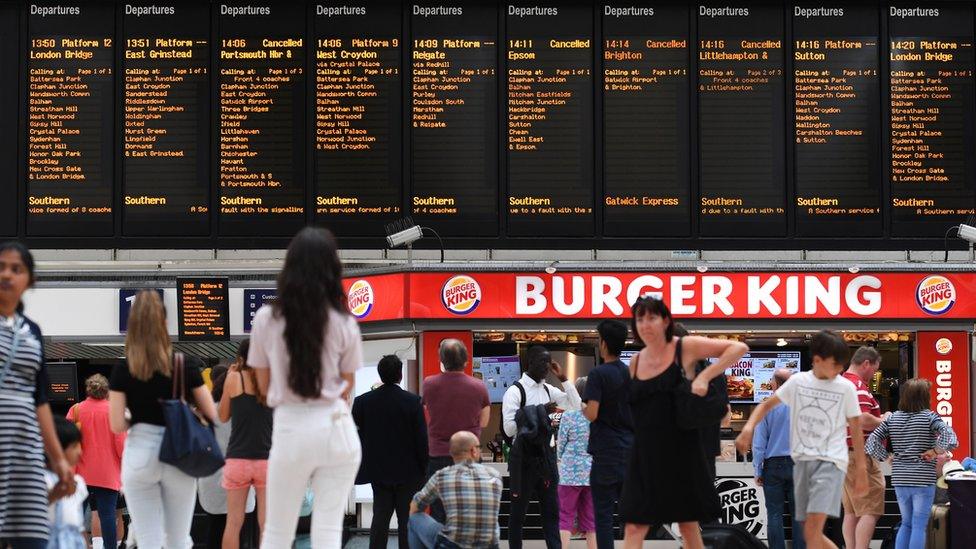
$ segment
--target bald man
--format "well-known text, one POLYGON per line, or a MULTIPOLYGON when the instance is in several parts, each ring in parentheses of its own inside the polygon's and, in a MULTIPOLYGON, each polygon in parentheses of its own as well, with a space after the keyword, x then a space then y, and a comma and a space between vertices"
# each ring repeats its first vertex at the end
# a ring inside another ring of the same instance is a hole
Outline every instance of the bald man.
MULTIPOLYGON (((757 484, 763 487, 767 512, 767 521, 768 543, 770 549, 785 549, 785 536, 783 522, 786 500, 789 499, 791 509, 793 498, 793 464, 790 448, 790 419, 788 406, 782 403, 771 410, 756 427, 752 448, 754 469, 757 484)), ((793 520, 793 549, 805 549, 802 525, 793 520)), ((773 391, 779 389, 791 376, 791 370, 779 369, 773 373, 773 391)))
POLYGON ((480 464, 480 443, 478 437, 467 431, 459 431, 450 437, 449 450, 455 465, 438 470, 415 496, 410 506, 409 541, 411 549, 453 549, 463 547, 482 547, 497 546, 499 541, 498 515, 502 490, 502 483, 499 472, 480 464), (440 499, 446 512, 446 522, 442 524, 423 512, 434 501, 440 499))

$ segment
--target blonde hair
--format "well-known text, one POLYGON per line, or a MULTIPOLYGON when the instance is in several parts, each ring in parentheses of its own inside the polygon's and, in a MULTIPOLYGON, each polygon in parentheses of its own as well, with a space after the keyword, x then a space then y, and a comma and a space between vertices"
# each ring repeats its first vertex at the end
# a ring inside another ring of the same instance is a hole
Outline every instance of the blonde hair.
POLYGON ((101 400, 106 398, 109 390, 109 383, 107 378, 101 374, 95 374, 86 379, 85 383, 87 395, 95 399, 101 400))
POLYGON ((147 381, 152 378, 154 374, 159 373, 167 377, 171 376, 171 344, 166 325, 165 310, 161 299, 156 291, 144 290, 138 293, 130 311, 125 346, 125 352, 130 374, 138 380, 147 381))

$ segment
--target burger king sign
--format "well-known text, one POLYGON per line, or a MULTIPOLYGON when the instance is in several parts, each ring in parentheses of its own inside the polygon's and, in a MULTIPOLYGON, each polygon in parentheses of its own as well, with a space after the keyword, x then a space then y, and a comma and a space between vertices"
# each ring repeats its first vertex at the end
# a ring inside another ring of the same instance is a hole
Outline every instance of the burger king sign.
POLYGON ((933 275, 925 278, 919 283, 916 289, 916 301, 921 310, 928 314, 935 316, 946 314, 952 308, 956 301, 956 289, 952 282, 947 278, 940 275, 933 275))
POLYGON ((450 312, 456 315, 467 315, 474 311, 479 305, 482 299, 482 295, 480 286, 474 278, 466 275, 456 275, 447 280, 442 288, 441 295, 443 305, 450 312))
POLYGON ((354 282, 349 288, 347 295, 347 302, 349 311, 358 319, 362 319, 368 316, 372 310, 375 302, 375 294, 373 288, 368 281, 360 279, 354 282))

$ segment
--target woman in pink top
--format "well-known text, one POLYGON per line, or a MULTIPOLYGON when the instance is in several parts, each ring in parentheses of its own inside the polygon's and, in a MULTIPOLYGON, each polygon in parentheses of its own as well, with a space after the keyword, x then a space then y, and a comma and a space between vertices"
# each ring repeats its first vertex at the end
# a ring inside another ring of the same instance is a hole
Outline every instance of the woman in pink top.
POLYGON ((291 549, 306 487, 310 484, 314 495, 312 526, 312 546, 318 549, 341 547, 342 520, 361 457, 360 443, 348 402, 354 383, 355 372, 362 364, 361 335, 356 321, 348 312, 336 242, 331 233, 323 228, 309 227, 298 233, 290 243, 277 285, 277 298, 272 305, 263 306, 254 317, 247 364, 255 369, 259 391, 275 411, 271 448, 267 466, 267 513, 261 549, 291 549))
POLYGON ((109 387, 108 379, 104 375, 96 374, 85 380, 87 398, 70 409, 66 418, 77 424, 82 433, 82 455, 75 470, 85 481, 88 487, 92 511, 97 511, 101 532, 100 540, 93 528, 92 549, 101 549, 101 546, 114 549, 117 544, 116 509, 120 487, 121 463, 125 438, 124 434, 115 435, 111 430, 109 422, 109 404, 107 398, 109 387))

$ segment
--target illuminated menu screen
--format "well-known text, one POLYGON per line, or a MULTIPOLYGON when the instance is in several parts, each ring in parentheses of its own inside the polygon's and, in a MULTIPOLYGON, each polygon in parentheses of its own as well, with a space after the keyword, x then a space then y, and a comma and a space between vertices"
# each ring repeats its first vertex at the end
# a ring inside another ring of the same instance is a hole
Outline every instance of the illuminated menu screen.
POLYGON ((458 236, 495 236, 498 232, 498 95, 497 67, 498 13, 494 5, 455 2, 450 4, 420 3, 411 5, 412 40, 410 54, 409 116, 411 137, 411 175, 410 212, 415 221, 446 234, 458 236))
POLYGON ((402 12, 399 4, 364 4, 356 6, 343 4, 319 4, 315 6, 315 98, 315 219, 343 235, 363 235, 382 234, 384 224, 402 216, 402 173, 401 42, 402 12))
POLYGON ((877 237, 882 235, 883 227, 880 167, 880 97, 878 31, 878 9, 873 6, 824 7, 820 6, 795 6, 793 16, 794 134, 796 202, 796 232, 798 236, 839 237, 846 236, 877 237))
POLYGON ((689 118, 689 87, 688 8, 679 6, 659 7, 611 6, 603 6, 603 110, 604 234, 611 236, 688 236, 690 232, 689 118))
POLYGON ((224 341, 229 339, 228 278, 178 278, 177 283, 178 295, 179 339, 183 341, 224 341))
MULTIPOLYGON (((114 56, 115 16, 113 4, 92 2, 73 5, 49 4, 31 5, 28 17, 27 134, 27 234, 33 235, 109 236, 113 234, 114 96, 114 56)), ((16 71, 6 71, 2 79, 14 78, 16 71)))
MULTIPOLYGON (((0 202, 0 237, 8 237, 17 234, 18 204, 17 179, 13 175, 18 173, 17 164, 18 136, 18 83, 16 78, 0 78, 0 172, 9 175, 0 179, 0 195, 7 197, 0 202)), ((5 3, 0 5, 0 75, 15 75, 18 70, 17 60, 19 56, 18 24, 19 16, 16 4, 5 3)))
POLYGON ((290 236, 305 225, 306 97, 305 62, 305 5, 298 3, 269 3, 217 3, 219 32, 218 71, 217 161, 216 176, 219 183, 220 234, 232 236, 290 236))
POLYGON ((783 12, 779 6, 723 6, 699 6, 698 82, 699 124, 700 230, 702 236, 783 237, 786 233, 785 202, 786 198, 783 54, 783 12))
POLYGON ((593 13, 590 5, 552 4, 538 5, 519 4, 507 6, 507 66, 508 232, 514 236, 587 236, 593 234, 594 169, 593 140, 593 13))
POLYGON ((948 227, 964 222, 974 211, 975 202, 973 160, 974 91, 973 86, 973 13, 971 7, 942 4, 939 8, 889 7, 890 71, 890 176, 892 237, 942 237, 948 227))
POLYGON ((166 5, 127 5, 123 6, 122 67, 122 102, 123 196, 122 205, 124 234, 134 236, 177 235, 210 235, 210 139, 209 6, 204 3, 166 5))

